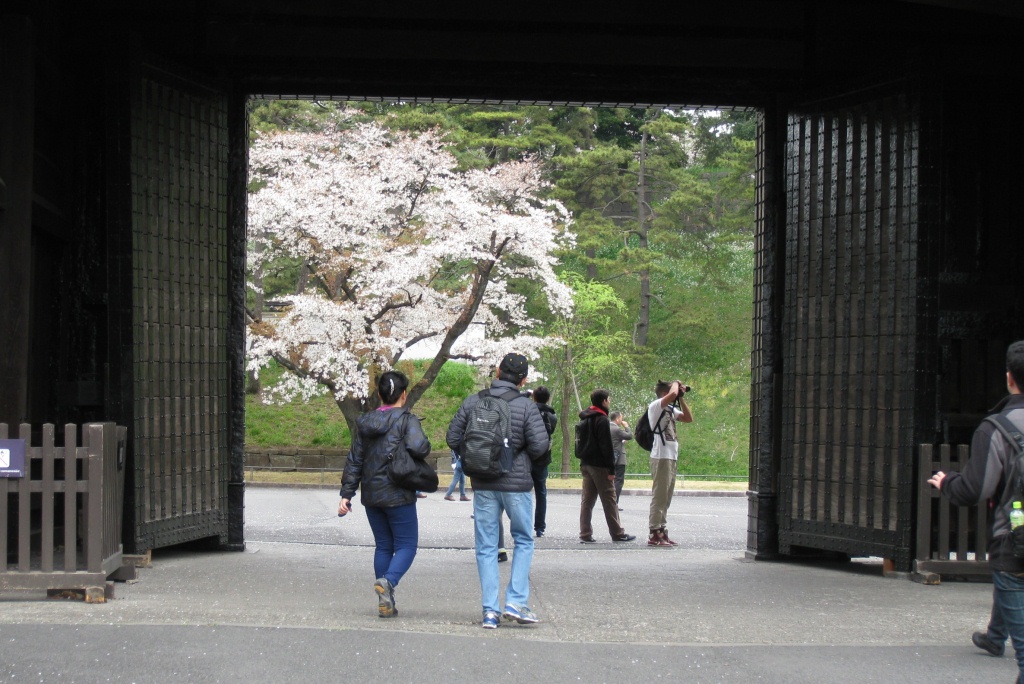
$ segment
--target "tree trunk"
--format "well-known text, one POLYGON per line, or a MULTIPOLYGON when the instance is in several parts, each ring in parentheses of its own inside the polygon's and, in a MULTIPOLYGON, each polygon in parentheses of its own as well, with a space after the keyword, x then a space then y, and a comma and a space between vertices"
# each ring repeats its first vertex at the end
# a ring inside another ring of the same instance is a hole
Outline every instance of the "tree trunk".
POLYGON ((308 260, 303 260, 303 261, 299 268, 296 280, 295 294, 301 294, 307 289, 310 272, 308 260))
POLYGON ((463 334, 475 318, 498 258, 508 242, 508 238, 497 248, 495 260, 478 263, 474 285, 471 289, 469 298, 458 318, 442 340, 439 350, 419 381, 408 390, 406 405, 411 409, 437 377, 442 367, 450 358, 451 348, 459 336, 463 334))
POLYGON ((336 399, 336 404, 341 411, 348 427, 350 435, 350 446, 351 444, 351 436, 355 435, 358 428, 357 421, 359 417, 364 411, 364 406, 360 400, 351 397, 347 397, 338 402, 336 399))
MULTIPOLYGON (((639 160, 637 191, 637 225, 641 251, 646 251, 648 247, 648 226, 646 214, 646 150, 648 135, 646 130, 642 133, 639 160)), ((640 297, 639 316, 636 328, 635 341, 636 346, 647 347, 650 316, 650 271, 647 267, 640 270, 640 297)))
MULTIPOLYGON (((562 439, 562 456, 561 473, 563 477, 569 477, 574 438, 571 433, 569 420, 571 403, 572 402, 570 370, 567 365, 561 381, 561 395, 560 420, 562 439)), ((565 354, 568 356, 568 349, 565 354)))
POLYGON ((583 250, 587 258, 586 265, 586 278, 592 281, 598 279, 598 271, 596 261, 596 251, 594 248, 590 247, 583 250))
MULTIPOLYGON (((263 266, 261 262, 254 270, 252 274, 252 278, 255 290, 254 295, 253 316, 256 321, 261 321, 263 314, 265 295, 263 288, 263 266)), ((258 395, 261 391, 261 384, 258 370, 252 370, 246 372, 246 382, 245 393, 252 395, 258 395)), ((264 248, 259 242, 254 250, 261 252, 264 248)))

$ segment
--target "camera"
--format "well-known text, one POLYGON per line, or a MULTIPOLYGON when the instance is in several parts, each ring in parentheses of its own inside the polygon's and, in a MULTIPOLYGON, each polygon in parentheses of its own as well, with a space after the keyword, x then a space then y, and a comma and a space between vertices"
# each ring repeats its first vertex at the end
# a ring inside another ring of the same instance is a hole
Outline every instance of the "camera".
POLYGON ((684 394, 691 391, 691 387, 682 383, 682 381, 676 380, 678 381, 674 381, 679 384, 681 389, 681 394, 684 394))

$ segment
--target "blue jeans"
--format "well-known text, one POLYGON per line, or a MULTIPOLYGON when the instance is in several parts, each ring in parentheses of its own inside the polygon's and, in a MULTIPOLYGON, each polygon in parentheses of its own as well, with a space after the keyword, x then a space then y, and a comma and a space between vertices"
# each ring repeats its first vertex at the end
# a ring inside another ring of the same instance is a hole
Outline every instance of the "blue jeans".
POLYGON ((533 482, 536 501, 534 521, 534 528, 536 532, 541 533, 546 530, 546 480, 548 476, 548 465, 539 466, 534 463, 531 468, 531 474, 533 482))
POLYGON ((460 497, 465 497, 465 475, 463 471, 461 458, 455 461, 453 472, 453 478, 445 496, 451 496, 458 484, 460 492, 460 497))
POLYGON ((535 543, 531 531, 533 519, 533 498, 531 492, 505 492, 485 490, 474 490, 474 509, 475 551, 481 586, 483 611, 500 612, 499 593, 500 578, 497 558, 500 520, 503 510, 510 518, 510 530, 515 546, 512 556, 510 580, 505 593, 505 605, 528 606, 529 592, 529 575, 535 543))
POLYGON ((374 567, 375 578, 385 578, 394 586, 398 585, 401 579, 411 566, 417 552, 418 540, 418 521, 415 502, 401 506, 384 508, 378 507, 365 507, 366 515, 375 540, 374 567))
POLYGON ((1007 638, 1011 639, 1015 652, 1019 670, 1020 681, 1024 681, 1024 577, 1002 571, 993 571, 993 602, 992 613, 987 632, 988 639, 995 643, 1004 644, 1007 638))

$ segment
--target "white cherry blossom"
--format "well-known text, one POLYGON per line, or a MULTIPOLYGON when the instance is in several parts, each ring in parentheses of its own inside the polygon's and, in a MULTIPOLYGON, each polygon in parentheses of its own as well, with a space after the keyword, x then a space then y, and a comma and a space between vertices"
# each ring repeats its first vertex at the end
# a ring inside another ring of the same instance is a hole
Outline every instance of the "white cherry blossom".
POLYGON ((289 298, 290 304, 281 320, 251 323, 250 364, 259 368, 275 358, 291 370, 267 395, 280 400, 304 398, 329 390, 349 418, 345 403, 367 398, 373 375, 392 367, 408 346, 428 335, 444 340, 451 330, 463 330, 473 321, 487 324, 488 338, 467 343, 450 340, 441 346, 440 358, 454 357, 491 367, 513 349, 534 359, 541 347, 553 341, 530 335, 538 323, 527 315, 524 298, 510 287, 515 280, 528 279, 541 285, 552 313, 571 315, 572 291, 555 277, 556 249, 571 245, 567 211, 556 202, 541 199, 545 185, 538 162, 530 159, 463 173, 437 133, 402 134, 371 123, 323 133, 281 133, 258 140, 250 151, 250 181, 259 189, 250 195, 248 231, 250 246, 250 266, 284 256, 305 259, 311 274, 307 291, 289 298))

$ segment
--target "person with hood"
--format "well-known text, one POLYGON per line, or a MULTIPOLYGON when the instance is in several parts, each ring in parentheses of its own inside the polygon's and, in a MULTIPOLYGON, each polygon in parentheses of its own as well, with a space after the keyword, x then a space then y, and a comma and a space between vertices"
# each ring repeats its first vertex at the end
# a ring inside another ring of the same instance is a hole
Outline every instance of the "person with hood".
POLYGON ((610 397, 607 390, 597 389, 591 393, 591 406, 579 414, 580 421, 576 429, 576 455, 581 461, 580 469, 583 483, 580 518, 580 543, 594 543, 592 523, 592 514, 596 499, 600 497, 610 535, 615 542, 627 542, 635 540, 635 536, 627 534, 620 521, 614 486, 615 472, 615 455, 613 449, 608 413, 610 405, 610 397))
POLYGON ((358 488, 375 541, 374 570, 376 579, 373 586, 378 598, 378 613, 381 618, 395 617, 398 613, 395 603, 395 589, 413 562, 418 546, 418 521, 416 509, 417 493, 394 485, 388 477, 389 456, 399 443, 403 443, 411 457, 422 460, 430 454, 431 446, 418 418, 403 408, 407 398, 408 379, 402 372, 390 371, 381 375, 377 387, 382 406, 359 417, 343 475, 338 512, 339 518, 352 511, 351 501, 358 488))

